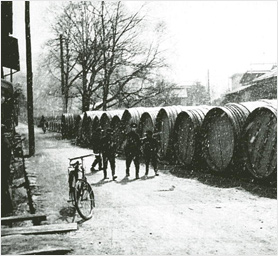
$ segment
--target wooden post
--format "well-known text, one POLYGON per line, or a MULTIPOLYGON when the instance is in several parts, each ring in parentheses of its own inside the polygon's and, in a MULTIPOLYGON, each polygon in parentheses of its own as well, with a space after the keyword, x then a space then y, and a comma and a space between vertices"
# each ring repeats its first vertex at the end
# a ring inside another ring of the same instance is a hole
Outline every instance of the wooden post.
POLYGON ((33 107, 33 85, 32 68, 32 64, 31 45, 30 24, 30 5, 29 1, 25 1, 25 22, 26 44, 26 55, 27 77, 27 104, 28 122, 29 144, 29 156, 31 156, 35 154, 35 143, 34 128, 33 107))

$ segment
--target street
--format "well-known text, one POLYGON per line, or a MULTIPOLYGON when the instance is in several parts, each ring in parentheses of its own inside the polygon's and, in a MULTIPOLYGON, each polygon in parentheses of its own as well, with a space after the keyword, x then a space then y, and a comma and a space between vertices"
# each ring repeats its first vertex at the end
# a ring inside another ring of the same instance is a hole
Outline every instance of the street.
MULTIPOLYGON (((91 174, 89 169, 94 157, 89 157, 84 160, 87 171, 87 177, 94 190, 96 205, 92 219, 80 224, 78 230, 61 235, 31 236, 36 247, 36 239, 48 241, 59 241, 65 243, 73 249, 72 254, 113 254, 128 255, 132 254, 163 255, 171 254, 182 255, 273 255, 277 255, 277 199, 262 197, 251 193, 240 187, 230 186, 213 186, 192 178, 184 178, 173 175, 164 165, 159 168, 159 176, 155 176, 152 167, 147 178, 142 177, 145 173, 144 164, 140 165, 140 179, 135 181, 135 168, 132 163, 129 178, 125 178, 125 161, 121 159, 116 159, 116 169, 117 181, 112 180, 110 166, 108 170, 108 180, 104 180, 102 171, 91 174)), ((36 152, 34 157, 26 159, 26 170, 37 174, 37 184, 40 195, 34 196, 37 212, 47 214, 46 224, 62 223, 71 222, 73 217, 72 205, 68 201, 68 187, 67 174, 68 158, 92 153, 92 150, 81 148, 72 144, 69 140, 62 140, 60 134, 48 132, 44 134, 40 128, 35 128, 36 146, 36 152)), ((16 130, 21 134, 27 134, 27 126, 20 123, 16 130)), ((13 249, 21 247, 19 242, 13 249)), ((80 221, 79 215, 74 221, 80 221)))

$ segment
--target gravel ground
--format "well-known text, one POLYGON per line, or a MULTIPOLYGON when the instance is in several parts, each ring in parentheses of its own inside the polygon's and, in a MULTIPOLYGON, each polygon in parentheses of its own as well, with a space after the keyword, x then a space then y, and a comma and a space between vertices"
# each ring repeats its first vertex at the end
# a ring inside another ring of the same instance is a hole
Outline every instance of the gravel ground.
MULTIPOLYGON (((277 255, 277 205, 276 188, 253 184, 230 177, 221 177, 201 172, 179 172, 170 166, 160 166, 160 176, 156 177, 151 168, 149 177, 135 180, 135 170, 132 164, 130 177, 125 179, 125 161, 117 158, 116 171, 118 178, 112 182, 110 168, 108 172, 111 179, 103 181, 103 172, 89 173, 89 168, 93 158, 88 158, 84 161, 88 171, 87 175, 88 181, 92 184, 96 200, 96 205, 93 218, 80 224, 77 231, 64 234, 30 237, 28 241, 49 241, 48 245, 60 241, 73 249, 72 254, 92 254, 129 255, 133 254, 144 255, 251 255, 277 255)), ((67 170, 68 158, 80 155, 91 153, 91 150, 77 147, 67 140, 61 140, 60 134, 48 132, 44 135, 41 130, 35 127, 36 137, 36 155, 26 160, 27 171, 37 173, 37 185, 41 195, 35 196, 37 212, 45 213, 47 217, 47 224, 72 222, 73 208, 67 201, 68 197, 67 170)), ((2 248, 2 253, 21 252, 24 245, 24 251, 43 246, 40 242, 26 242, 26 235, 23 245, 19 237, 19 242, 10 248, 2 248)), ((20 124, 17 129, 19 133, 23 134, 27 133, 27 126, 20 124)), ((144 165, 141 165, 140 176, 144 175, 144 165)), ((74 221, 80 221, 79 216, 74 221)))

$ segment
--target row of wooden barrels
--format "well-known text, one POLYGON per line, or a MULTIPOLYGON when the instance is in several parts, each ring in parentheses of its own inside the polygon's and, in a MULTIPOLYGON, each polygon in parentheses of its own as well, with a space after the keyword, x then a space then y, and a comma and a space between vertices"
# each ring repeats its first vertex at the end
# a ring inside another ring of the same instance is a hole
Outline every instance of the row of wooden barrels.
POLYGON ((129 131, 131 123, 137 123, 139 136, 144 137, 147 130, 152 130, 159 142, 161 159, 167 160, 171 163, 175 163, 190 167, 202 167, 207 166, 213 171, 221 173, 231 171, 235 172, 247 169, 253 176, 259 179, 265 179, 276 180, 277 164, 277 100, 262 100, 254 102, 230 103, 223 106, 177 106, 145 108, 132 108, 123 110, 101 111, 88 111, 79 115, 63 114, 61 121, 61 131, 64 138, 75 138, 78 144, 86 146, 92 145, 92 134, 99 127, 105 131, 109 127, 113 129, 115 141, 120 149, 123 143, 125 134, 129 131))
POLYGON ((48 130, 50 131, 57 132, 61 133, 62 131, 62 127, 61 116, 53 116, 51 117, 47 117, 46 119, 48 123, 48 130))

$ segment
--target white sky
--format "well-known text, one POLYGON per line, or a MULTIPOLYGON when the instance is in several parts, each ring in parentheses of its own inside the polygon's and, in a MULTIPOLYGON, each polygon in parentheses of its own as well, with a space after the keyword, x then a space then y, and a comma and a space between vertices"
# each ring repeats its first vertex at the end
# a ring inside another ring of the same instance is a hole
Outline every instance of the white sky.
MULTIPOLYGON (((166 40, 162 45, 168 49, 168 61, 172 67, 167 77, 180 85, 187 84, 197 80, 207 86, 207 74, 209 69, 210 77, 210 84, 216 96, 228 89, 228 78, 235 73, 242 73, 251 68, 256 69, 255 65, 249 66, 253 63, 277 63, 277 1, 148 1, 149 19, 157 21, 165 21, 167 28, 166 40)), ((31 35, 33 55, 33 72, 35 71, 36 61, 42 45, 48 37, 48 27, 51 21, 50 17, 46 17, 46 8, 55 1, 31 1, 31 35)), ((25 40, 24 7, 24 1, 14 1, 14 36, 19 39, 19 48, 21 60, 21 69, 25 71, 25 40)), ((127 1, 128 6, 137 10, 144 2, 127 1)))

